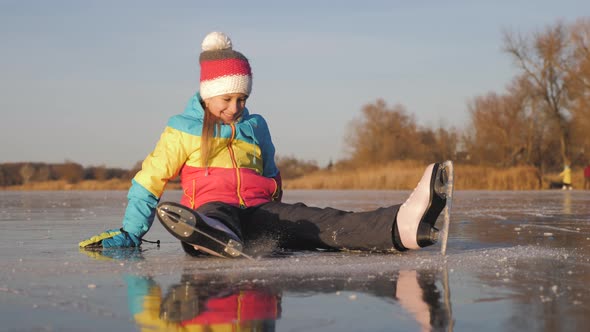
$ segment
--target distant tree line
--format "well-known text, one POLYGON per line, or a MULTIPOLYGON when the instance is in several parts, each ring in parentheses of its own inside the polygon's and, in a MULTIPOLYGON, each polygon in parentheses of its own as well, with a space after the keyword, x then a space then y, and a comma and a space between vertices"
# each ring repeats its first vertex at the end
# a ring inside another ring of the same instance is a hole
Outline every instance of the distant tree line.
MULTIPOLYGON (((102 181, 114 179, 127 180, 131 180, 141 168, 141 161, 137 162, 133 169, 111 168, 104 166, 93 166, 85 167, 78 163, 67 161, 63 163, 20 162, 0 164, 0 187, 20 185, 36 182, 40 182, 62 180, 72 184, 87 180, 93 180, 102 181)), ((299 177, 305 174, 313 172, 320 169, 316 161, 306 161, 297 159, 291 156, 283 157, 277 156, 277 164, 284 179, 290 179, 299 177)), ((178 181, 178 178, 170 180, 173 182, 178 181)))
POLYGON ((68 161, 66 162, 57 164, 28 162, 12 163, 8 163, 0 164, 0 186, 9 186, 26 184, 32 182, 41 182, 57 180, 63 180, 69 183, 76 183, 85 180, 98 180, 100 181, 112 179, 131 179, 138 170, 129 170, 118 168, 109 168, 105 166, 96 166, 84 167, 77 163, 68 161))
POLYGON ((418 126, 412 114, 402 105, 389 106, 381 99, 362 108, 360 116, 351 122, 345 142, 348 157, 335 165, 342 167, 360 167, 371 164, 408 159, 430 162, 438 160, 451 159, 467 163, 500 167, 531 165, 543 172, 562 169, 564 165, 580 166, 589 162, 590 140, 590 18, 583 18, 569 25, 559 22, 542 31, 523 36, 512 32, 504 32, 504 50, 514 61, 518 72, 503 92, 491 92, 474 98, 467 103, 470 120, 465 130, 439 127, 435 129, 418 126))
POLYGON ((276 156, 276 162, 277 166, 280 170, 282 179, 292 179, 320 170, 320 167, 318 166, 316 161, 307 161, 296 158, 292 156, 276 156))

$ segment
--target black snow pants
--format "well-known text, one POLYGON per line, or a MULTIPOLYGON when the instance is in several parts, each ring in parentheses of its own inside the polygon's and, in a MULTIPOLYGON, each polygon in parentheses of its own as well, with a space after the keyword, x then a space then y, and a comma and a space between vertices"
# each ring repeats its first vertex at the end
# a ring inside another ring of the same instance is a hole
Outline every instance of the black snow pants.
POLYGON ((346 249, 350 250, 387 251, 394 249, 393 238, 393 228, 400 205, 391 206, 365 212, 351 212, 330 208, 309 207, 302 203, 290 204, 278 202, 269 202, 255 207, 241 208, 218 202, 211 202, 200 206, 197 211, 222 222, 234 231, 244 242, 248 246, 273 246, 277 248, 296 250, 332 249, 337 250, 346 249))

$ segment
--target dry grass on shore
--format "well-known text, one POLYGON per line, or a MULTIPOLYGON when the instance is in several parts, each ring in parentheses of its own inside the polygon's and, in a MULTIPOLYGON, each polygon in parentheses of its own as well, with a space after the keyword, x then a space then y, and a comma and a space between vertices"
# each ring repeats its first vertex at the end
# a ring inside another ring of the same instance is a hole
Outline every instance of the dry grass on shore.
MULTIPOLYGON (((423 163, 406 161, 404 162, 394 162, 381 166, 345 171, 321 171, 296 179, 284 181, 284 189, 377 189, 400 190, 410 190, 414 188, 423 174, 425 167, 423 163)), ((498 168, 482 166, 463 165, 455 163, 455 189, 462 190, 537 190, 549 188, 549 182, 560 182, 558 173, 545 175, 541 181, 539 171, 535 167, 525 166, 506 168, 498 168)), ((583 183, 582 170, 574 170, 573 175, 574 187, 580 188, 583 183)))
MULTIPOLYGON (((284 189, 332 189, 336 190, 349 189, 366 190, 364 189, 410 190, 414 188, 424 172, 424 163, 411 161, 399 161, 375 167, 351 170, 323 170, 295 179, 283 180, 284 189)), ((539 172, 536 168, 528 166, 505 168, 498 168, 482 166, 463 165, 455 163, 455 189, 460 190, 533 190, 548 189, 551 182, 561 182, 558 173, 545 174, 541 181, 539 172)), ((42 190, 48 191, 65 190, 128 190, 131 184, 130 180, 111 179, 105 181, 87 180, 72 184, 62 180, 39 182, 33 182, 23 185, 4 187, 0 187, 0 190, 25 191, 42 190)), ((583 185, 583 171, 574 169, 572 173, 574 188, 579 190, 583 185)), ((179 183, 168 183, 167 189, 179 189, 179 183)))

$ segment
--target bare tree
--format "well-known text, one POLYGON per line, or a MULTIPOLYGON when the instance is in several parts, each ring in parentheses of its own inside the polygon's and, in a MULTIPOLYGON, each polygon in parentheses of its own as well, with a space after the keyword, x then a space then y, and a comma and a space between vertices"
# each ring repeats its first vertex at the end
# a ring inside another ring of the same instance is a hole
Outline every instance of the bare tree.
POLYGON ((51 167, 54 173, 58 179, 62 179, 70 183, 76 183, 82 180, 84 176, 84 168, 79 164, 67 160, 62 164, 55 164, 51 167))
POLYGON ((92 167, 90 172, 93 179, 101 181, 107 180, 108 176, 108 171, 106 166, 105 165, 101 165, 101 166, 92 167))
POLYGON ((439 127, 434 129, 426 128, 418 128, 417 132, 420 140, 413 145, 417 149, 415 152, 415 159, 426 162, 439 161, 451 159, 455 159, 458 148, 460 133, 454 128, 447 129, 441 125, 439 127))
POLYGON ((513 58, 532 88, 533 96, 543 101, 543 111, 547 113, 547 118, 557 130, 561 158, 564 164, 569 164, 571 158, 569 148, 570 128, 569 124, 571 117, 568 95, 569 85, 567 68, 572 56, 572 49, 566 26, 560 22, 539 33, 535 33, 527 38, 507 32, 504 35, 504 48, 513 58))
POLYGON ((588 155, 590 152, 590 50, 590 18, 585 18, 577 20, 572 26, 570 38, 574 48, 573 55, 573 61, 569 64, 568 71, 568 80, 570 83, 570 97, 572 101, 572 143, 579 148, 578 156, 574 156, 574 162, 579 159, 581 163, 585 163, 590 162, 590 158, 588 155))
POLYGON ((8 183, 6 173, 3 166, 1 164, 0 166, 0 186, 4 186, 8 185, 8 183))
POLYGON ((493 164, 499 166, 512 166, 518 162, 518 157, 527 147, 526 127, 527 121, 522 105, 515 95, 499 95, 495 93, 490 93, 485 96, 476 97, 468 106, 471 117, 471 129, 470 138, 467 143, 475 163, 493 164))
POLYGON ((48 181, 50 178, 51 172, 50 167, 46 164, 40 164, 38 165, 37 165, 35 174, 33 178, 32 177, 32 181, 48 181))
POLYGON ((365 105, 362 110, 362 116, 353 120, 349 125, 350 136, 346 139, 346 145, 350 148, 351 161, 357 165, 386 162, 394 160, 414 159, 420 155, 423 148, 421 139, 413 116, 408 113, 402 105, 396 105, 389 109, 384 100, 380 99, 374 104, 365 105))
POLYGON ((35 173, 35 169, 34 166, 29 163, 26 163, 20 168, 19 173, 22 178, 23 184, 28 184, 35 173))
POLYGON ((569 78, 572 83, 573 89, 578 93, 590 90, 590 18, 578 19, 572 26, 570 36, 573 47, 573 61, 568 67, 569 78))

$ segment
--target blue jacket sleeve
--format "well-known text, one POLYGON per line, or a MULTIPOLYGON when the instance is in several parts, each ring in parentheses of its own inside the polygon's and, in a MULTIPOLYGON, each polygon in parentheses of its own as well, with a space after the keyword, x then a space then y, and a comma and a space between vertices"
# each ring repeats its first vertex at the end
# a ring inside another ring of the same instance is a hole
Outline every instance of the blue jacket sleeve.
POLYGON ((123 229, 127 232, 141 238, 150 228, 153 222, 156 207, 160 198, 169 179, 177 175, 182 167, 188 156, 184 147, 183 133, 171 127, 167 126, 161 136, 153 151, 144 160, 142 164, 142 168, 135 176, 128 194, 128 204, 123 221, 123 229))
POLYGON ((260 117, 260 123, 261 131, 259 140, 264 167, 263 168, 263 176, 272 178, 278 176, 279 170, 275 162, 275 149, 268 126, 266 122, 263 117, 260 117))
POLYGON ((132 185, 128 193, 128 203, 123 221, 123 229, 128 232, 133 234, 140 238, 149 230, 153 222, 155 214, 155 210, 158 203, 159 199, 140 184, 134 180, 132 180, 132 185))

